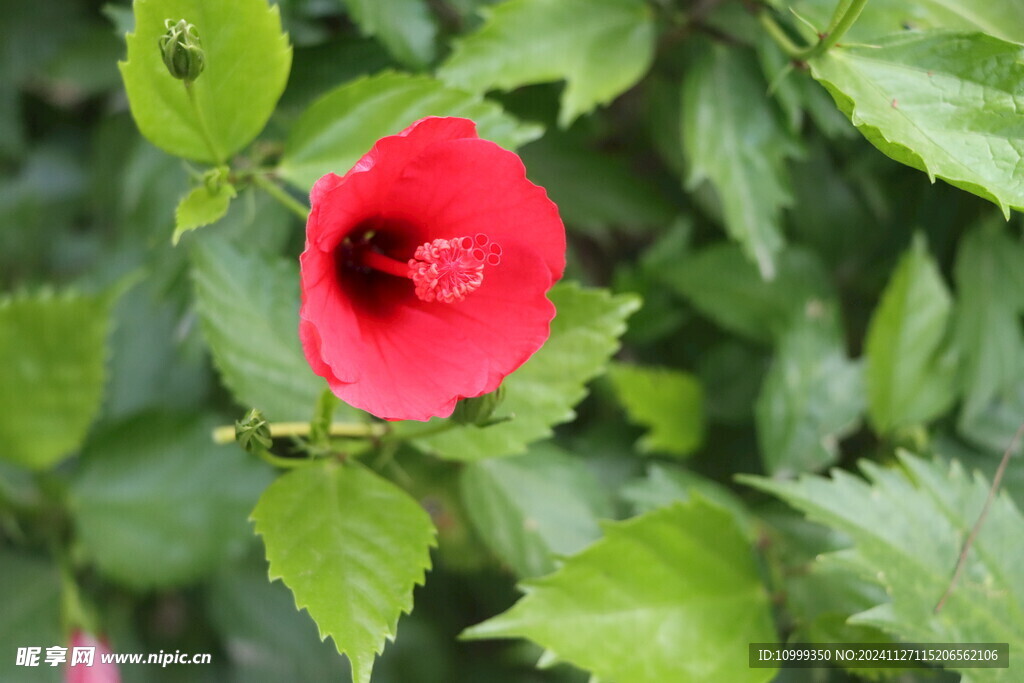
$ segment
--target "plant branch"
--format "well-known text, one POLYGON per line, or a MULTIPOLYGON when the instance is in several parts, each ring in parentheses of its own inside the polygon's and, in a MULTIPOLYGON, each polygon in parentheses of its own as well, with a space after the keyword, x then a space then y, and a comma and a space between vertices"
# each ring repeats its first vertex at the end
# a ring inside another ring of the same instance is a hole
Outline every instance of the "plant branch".
POLYGON ((986 499, 978 518, 965 541, 960 552, 956 566, 949 584, 944 593, 934 608, 934 613, 940 612, 954 589, 964 569, 968 555, 985 520, 1000 485, 1006 469, 1018 442, 1024 434, 1024 423, 1023 421, 1011 440, 1009 445, 1003 454, 1002 459, 993 479, 986 499))
POLYGON ((254 173, 251 177, 253 183, 262 189, 304 221, 308 219, 309 209, 290 195, 284 190, 266 176, 254 173))
MULTIPOLYGON (((389 432, 388 426, 383 424, 343 423, 331 423, 328 432, 330 436, 358 438, 380 438, 389 432)), ((312 426, 307 422, 280 422, 269 424, 270 432, 272 438, 291 436, 309 436, 312 426)), ((213 441, 218 444, 226 444, 234 442, 236 438, 235 425, 216 427, 213 432, 213 441)))

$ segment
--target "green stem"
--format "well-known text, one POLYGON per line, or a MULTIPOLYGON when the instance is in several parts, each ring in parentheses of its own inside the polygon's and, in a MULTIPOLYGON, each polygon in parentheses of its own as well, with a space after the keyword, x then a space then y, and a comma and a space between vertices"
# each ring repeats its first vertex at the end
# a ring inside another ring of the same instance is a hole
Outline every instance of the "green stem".
POLYGON ((762 11, 759 15, 759 19, 762 26, 779 46, 790 58, 794 59, 806 49, 799 46, 791 40, 784 30, 767 11, 762 11))
POLYGON ((824 53, 838 42, 853 25, 859 17, 863 9, 867 3, 867 0, 852 0, 841 18, 837 21, 833 20, 833 26, 830 32, 813 47, 804 59, 809 59, 824 53))
POLYGON ((819 38, 818 42, 810 46, 802 47, 796 45, 768 12, 762 12, 759 17, 762 25, 785 53, 794 61, 806 61, 821 55, 838 43, 858 18, 868 0, 840 0, 829 26, 829 30, 819 38))
POLYGON ((224 157, 218 151, 210 133, 204 116, 196 98, 192 81, 185 80, 183 82, 190 104, 197 119, 200 131, 208 150, 216 165, 220 166, 224 164, 224 157))
MULTIPOLYGON (((355 423, 332 423, 329 428, 329 436, 357 438, 379 438, 384 436, 389 430, 387 425, 375 423, 371 424, 355 423)), ((272 438, 292 436, 309 436, 312 426, 307 422, 281 422, 269 424, 272 438)), ((216 427, 213 433, 213 441, 218 444, 225 444, 234 442, 236 437, 234 425, 216 427)))
POLYGON ((835 9, 828 25, 825 31, 826 34, 830 34, 834 32, 838 24, 849 9, 850 5, 853 0, 840 0, 835 9))
POLYGON ((308 219, 309 209, 291 196, 284 190, 275 183, 265 176, 254 173, 251 177, 253 183, 265 191, 304 221, 308 219))
POLYGON ((275 455, 262 448, 257 448, 254 452, 258 457, 272 466, 287 469, 293 469, 312 465, 321 461, 321 459, 315 458, 287 458, 275 455))

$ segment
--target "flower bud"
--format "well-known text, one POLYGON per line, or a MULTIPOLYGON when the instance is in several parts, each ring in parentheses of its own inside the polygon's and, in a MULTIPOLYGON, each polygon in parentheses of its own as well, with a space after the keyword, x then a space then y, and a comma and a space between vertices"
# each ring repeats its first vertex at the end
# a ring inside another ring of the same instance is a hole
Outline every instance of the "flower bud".
POLYGON ((176 23, 171 19, 165 19, 165 25, 167 32, 158 41, 164 63, 173 77, 188 82, 196 80, 205 67, 205 56, 198 35, 196 27, 182 19, 176 23))
POLYGON ((236 440, 246 451, 252 453, 256 448, 269 449, 272 445, 270 427, 260 410, 254 408, 249 411, 243 419, 235 423, 236 440))
POLYGON ((482 396, 460 400, 451 416, 454 421, 460 424, 473 425, 482 427, 494 423, 491 417, 503 400, 504 396, 504 386, 500 385, 496 390, 482 396))
POLYGON ((72 632, 69 651, 66 658, 64 683, 120 683, 120 677, 118 668, 116 664, 103 661, 104 656, 113 653, 105 639, 98 638, 92 634, 80 629, 76 629, 72 632))

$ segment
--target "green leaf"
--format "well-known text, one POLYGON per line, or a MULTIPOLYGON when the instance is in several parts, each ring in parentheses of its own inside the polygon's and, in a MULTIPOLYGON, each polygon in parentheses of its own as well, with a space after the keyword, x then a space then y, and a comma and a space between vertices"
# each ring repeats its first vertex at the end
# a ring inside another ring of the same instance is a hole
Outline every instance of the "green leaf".
POLYGON ((135 31, 127 35, 127 60, 119 63, 134 118, 141 132, 157 146, 174 155, 209 163, 223 163, 246 145, 263 129, 284 89, 291 64, 291 48, 286 34, 282 34, 278 7, 261 0, 222 0, 218 2, 199 0, 135 0, 135 31), (192 85, 199 116, 192 105, 182 82, 171 76, 162 59, 157 40, 165 33, 165 19, 183 19, 195 25, 206 57, 206 67, 192 85))
POLYGON ((303 354, 298 337, 299 278, 296 263, 266 257, 255 253, 242 253, 217 236, 207 235, 193 245, 192 255, 197 307, 202 320, 204 333, 224 382, 241 405, 258 408, 274 421, 309 419, 315 404, 326 385, 322 379, 313 374, 303 354))
POLYGON ((598 517, 611 517, 610 503, 603 494, 599 483, 581 461, 550 445, 538 445, 527 454, 505 458, 492 458, 468 464, 462 471, 460 483, 462 497, 469 519, 485 543, 522 578, 544 574, 555 570, 555 556, 576 553, 601 536, 598 517))
POLYGON ((453 89, 428 76, 385 72, 376 75, 364 77, 338 87, 320 98, 296 121, 288 138, 279 168, 280 175, 297 187, 306 190, 320 177, 328 172, 345 173, 382 137, 396 134, 416 121, 427 116, 455 116, 475 120, 479 135, 511 150, 539 136, 542 130, 536 125, 521 123, 503 112, 499 106, 476 95, 453 89))
POLYGON ((1024 155, 1024 115, 1016 104, 1024 95, 1024 46, 982 34, 926 31, 888 37, 869 47, 836 48, 810 62, 812 75, 829 90, 837 104, 871 143, 892 159, 926 172, 933 181, 937 176, 955 186, 996 203, 1008 219, 1010 208, 1024 210, 1024 176, 1016 171, 1024 155))
MULTIPOLYGON (((989 0, 917 0, 910 2, 903 0, 871 0, 864 7, 856 22, 846 34, 843 42, 875 42, 876 38, 904 31, 941 28, 979 31, 1011 41, 1024 42, 1024 5, 1017 2, 993 2, 989 0)), ((787 3, 821 30, 827 26, 836 5, 835 0, 791 0, 787 3)))
POLYGON ((104 365, 113 297, 44 292, 39 294, 0 298, 0 405, 0 459, 35 469, 49 468, 79 447, 100 407, 105 377, 104 365))
POLYGON ((964 539, 974 524, 988 494, 989 483, 980 477, 969 477, 957 463, 950 468, 903 453, 899 458, 903 468, 887 469, 865 460, 859 464, 868 481, 842 471, 834 471, 831 479, 807 475, 794 483, 746 477, 745 481, 784 500, 807 514, 809 518, 849 535, 854 548, 841 552, 837 559, 883 587, 889 599, 853 617, 850 623, 875 626, 907 642, 1010 642, 1010 669, 965 669, 972 681, 1013 681, 1024 664, 1024 546, 1018 542, 1024 533, 1024 519, 1007 496, 999 496, 993 503, 983 527, 976 538, 960 580, 940 613, 933 610, 948 585, 964 539))
POLYGON ((225 184, 213 191, 204 184, 194 188, 181 200, 175 211, 175 230, 172 237, 172 243, 176 245, 184 233, 216 222, 225 216, 232 200, 236 195, 234 187, 229 184, 225 184))
POLYGON ((479 30, 455 42, 452 55, 437 73, 441 79, 472 92, 482 92, 493 89, 510 90, 523 85, 565 80, 566 84, 562 97, 559 124, 564 128, 599 104, 606 104, 633 85, 646 73, 654 57, 655 31, 650 8, 640 0, 509 0, 491 8, 480 8, 486 22, 479 30))
POLYGON ((885 434, 897 428, 926 422, 944 413, 955 400, 955 361, 947 349, 947 330, 951 312, 950 296, 934 261, 928 252, 923 238, 919 234, 899 263, 870 321, 865 344, 868 414, 876 431, 885 434))
MULTIPOLYGON (((471 460, 525 452, 528 444, 551 436, 554 425, 570 421, 576 416, 572 408, 587 394, 585 384, 602 372, 608 360, 618 347, 618 339, 625 330, 625 319, 641 305, 636 297, 629 295, 612 296, 606 290, 581 288, 573 283, 562 283, 552 289, 548 296, 557 307, 557 314, 551 325, 551 336, 542 348, 521 367, 504 380, 506 395, 495 417, 512 416, 511 420, 486 427, 467 426, 415 440, 420 446, 442 457, 455 460, 471 460)), ((411 431, 418 428, 399 423, 397 429, 411 431)))
POLYGON ((39 660, 44 669, 50 669, 45 664, 46 647, 65 644, 60 625, 61 616, 59 575, 55 565, 24 554, 16 553, 4 547, 0 552, 0 566, 3 572, 3 579, 0 583, 0 602, 3 606, 0 616, 0 643, 4 644, 6 655, 0 659, 0 676, 6 681, 32 681, 59 680, 58 676, 45 677, 45 673, 16 665, 16 647, 43 647, 39 660))
POLYGON ((252 514, 257 533, 264 537, 272 580, 281 579, 293 591, 298 609, 307 609, 319 627, 321 639, 332 636, 339 651, 348 656, 356 683, 369 683, 375 655, 383 651, 385 639, 394 640, 400 614, 412 610, 414 585, 423 583, 425 571, 430 568, 429 548, 434 544, 435 529, 424 509, 405 492, 361 466, 330 463, 296 469, 279 478, 263 495, 252 514))
POLYGON ((835 462, 838 456, 838 441, 856 427, 865 405, 862 367, 847 358, 838 330, 817 321, 795 326, 781 338, 774 361, 764 381, 756 406, 756 422, 758 437, 766 470, 774 476, 788 477, 801 472, 818 470, 835 462))
POLYGON ((969 422, 981 416, 998 395, 1014 386, 1024 374, 1024 341, 1019 316, 1024 310, 1024 246, 1006 235, 1004 226, 991 222, 967 233, 959 247, 954 274, 957 287, 957 298, 954 314, 954 329, 955 341, 962 359, 961 381, 965 395, 960 420, 969 422))
POLYGON ((702 444, 704 432, 703 390, 700 384, 693 376, 683 372, 666 368, 647 368, 622 364, 613 364, 608 372, 617 394, 631 421, 648 427, 648 433, 638 441, 638 449, 643 452, 657 452, 679 456, 689 455, 702 444))
POLYGON ((692 190, 706 179, 713 185, 719 198, 726 229, 732 238, 741 244, 746 254, 756 262, 763 279, 772 280, 777 272, 776 260, 784 242, 780 222, 780 210, 791 203, 786 159, 799 155, 801 148, 772 102, 764 92, 767 87, 754 60, 744 51, 716 44, 689 70, 683 85, 681 130, 683 145, 690 163, 687 185, 692 190))
POLYGON ((432 61, 436 51, 434 43, 437 32, 437 23, 425 0, 343 0, 353 20, 364 35, 377 37, 398 61, 411 67, 422 68, 432 61))
POLYGON ((834 297, 828 276, 815 253, 789 247, 778 256, 776 278, 766 283, 757 270, 735 245, 717 244, 695 253, 672 268, 666 267, 663 272, 666 286, 685 297, 700 311, 726 330, 759 342, 771 342, 792 326, 793 322, 820 308, 834 297))
POLYGON ((210 434, 216 422, 152 412, 106 426, 84 447, 80 466, 71 479, 68 500, 85 554, 104 574, 126 585, 142 588, 180 584, 195 580, 245 549, 249 534, 244 517, 271 477, 266 467, 237 448, 214 445, 210 434))
POLYGON ((527 594, 508 611, 466 631, 463 635, 472 639, 526 637, 552 652, 554 656, 618 683, 654 683, 720 680, 762 682, 773 678, 774 670, 748 668, 745 658, 736 656, 750 642, 773 642, 775 638, 767 594, 758 577, 749 544, 729 512, 698 499, 686 504, 676 504, 627 521, 606 524, 604 538, 565 562, 554 574, 520 584, 527 594))

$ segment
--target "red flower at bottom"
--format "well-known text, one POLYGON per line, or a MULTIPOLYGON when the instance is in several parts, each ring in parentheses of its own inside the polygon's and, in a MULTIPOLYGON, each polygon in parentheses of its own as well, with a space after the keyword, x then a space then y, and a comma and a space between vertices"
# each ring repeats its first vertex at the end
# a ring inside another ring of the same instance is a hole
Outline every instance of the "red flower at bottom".
POLYGON ((299 331, 306 357, 315 372, 326 379, 334 393, 349 404, 388 419, 427 419, 451 414, 458 400, 491 392, 546 341, 555 309, 545 294, 564 272, 565 232, 556 207, 541 188, 529 182, 519 156, 477 136, 474 122, 464 119, 430 117, 417 122, 398 135, 383 138, 345 175, 326 174, 312 188, 305 249, 301 257, 302 304, 299 331))
POLYGON ((64 679, 66 683, 120 683, 121 678, 116 664, 103 662, 103 656, 113 654, 105 639, 101 639, 83 630, 77 629, 72 632, 69 651, 66 656, 65 673, 64 679))

